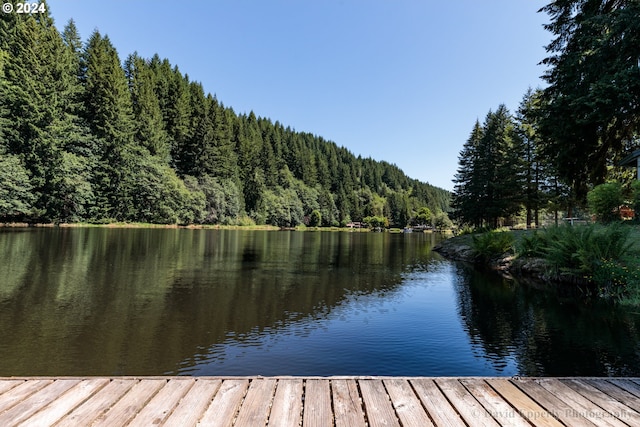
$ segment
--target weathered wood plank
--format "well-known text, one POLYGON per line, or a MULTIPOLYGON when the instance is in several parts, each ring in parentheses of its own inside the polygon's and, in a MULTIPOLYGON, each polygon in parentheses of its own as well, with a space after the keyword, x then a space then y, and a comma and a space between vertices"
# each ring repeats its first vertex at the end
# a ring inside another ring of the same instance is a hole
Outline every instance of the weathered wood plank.
POLYGON ((403 379, 386 379, 383 381, 397 415, 401 422, 403 427, 424 427, 433 426, 433 423, 424 409, 418 397, 416 396, 407 380, 403 379))
POLYGON ((568 425, 579 427, 592 427, 596 424, 588 420, 579 413, 569 404, 565 402, 533 380, 521 379, 513 383, 539 404, 555 415, 559 420, 568 425))
POLYGON ((93 424, 94 427, 105 426, 117 426, 126 425, 162 387, 167 384, 167 379, 143 379, 132 387, 121 400, 120 400, 112 407, 100 418, 93 424))
POLYGON ((462 379, 461 382, 478 401, 491 415, 495 419, 503 426, 518 427, 531 427, 530 423, 528 422, 491 387, 483 380, 478 379, 462 379))
POLYGON ((138 381, 129 379, 113 379, 105 387, 101 389, 89 399, 63 418, 55 427, 74 427, 80 425, 91 425, 94 420, 103 414, 113 405, 123 397, 138 381))
POLYGON ((36 426, 47 426, 52 425, 99 390, 109 384, 109 379, 104 378, 83 380, 54 401, 45 408, 26 420, 25 425, 36 426))
POLYGON ((165 386, 141 409, 129 425, 129 427, 158 425, 162 424, 171 413, 178 403, 191 387, 195 384, 195 380, 178 379, 169 380, 165 386))
POLYGON ((305 397, 303 413, 303 427, 309 427, 333 425, 333 415, 331 407, 331 399, 330 384, 328 380, 312 379, 305 382, 305 397))
POLYGON ((165 426, 186 427, 195 426, 203 415, 205 411, 209 406, 223 381, 218 379, 213 380, 209 379, 196 379, 194 384, 187 392, 178 403, 177 406, 165 422, 165 426))
POLYGON ((224 380, 203 416, 198 425, 205 426, 228 426, 232 424, 249 386, 249 380, 224 380))
POLYGON ((278 381, 275 395, 272 406, 268 424, 269 427, 299 427, 302 417, 303 397, 303 379, 282 379, 278 381))
POLYGON ((373 427, 396 426, 400 426, 399 421, 389 397, 383 384, 382 380, 360 380, 359 384, 369 425, 373 427))
MULTIPOLYGON (((630 425, 640 425, 640 413, 628 406, 622 403, 615 397, 611 396, 600 390, 584 382, 574 379, 565 381, 565 384, 578 392, 605 410, 609 414, 603 416, 619 419, 630 425)), ((638 399, 633 399, 637 401, 638 399)))
POLYGON ((276 379, 256 379, 251 382, 245 398, 240 408, 237 419, 234 425, 241 427, 265 426, 268 420, 270 408, 276 385, 276 379))
POLYGON ((535 425, 538 426, 561 427, 562 425, 554 416, 529 397, 508 380, 500 379, 488 379, 487 383, 493 388, 525 418, 535 425))
POLYGON ((437 379, 436 384, 469 426, 488 427, 500 427, 499 425, 491 415, 469 392, 457 379, 437 379))
POLYGON ((569 387, 561 381, 557 379, 537 379, 536 382, 549 391, 560 400, 570 406, 570 413, 574 418, 583 417, 600 426, 624 427, 627 425, 616 419, 609 418, 604 410, 582 395, 569 387))
POLYGON ((601 391, 610 397, 635 410, 640 412, 640 398, 617 386, 617 381, 608 380, 580 379, 580 382, 587 384, 601 391))
POLYGON ((335 420, 336 427, 365 427, 365 420, 362 408, 362 404, 358 390, 356 380, 350 379, 339 380, 331 380, 332 396, 335 420))
POLYGON ((429 379, 412 379, 410 382, 435 425, 439 427, 456 427, 464 424, 463 420, 439 389, 433 380, 429 379))
POLYGON ((53 380, 49 379, 47 380, 39 380, 27 381, 13 388, 2 395, 2 399, 0 401, 0 414, 18 404, 29 396, 53 382, 53 380))
POLYGON ((4 426, 9 425, 15 425, 25 420, 53 401, 68 390, 80 382, 80 380, 57 380, 34 393, 7 411, 0 415, 0 425, 4 426))
POLYGON ((243 377, 222 378, 150 377, 146 378, 0 378, 0 425, 48 426, 105 425, 152 425, 185 426, 204 425, 269 426, 330 425, 355 427, 391 425, 414 426, 500 425, 521 426, 530 423, 537 426, 622 426, 640 425, 640 384, 638 378, 528 378, 511 380, 503 378, 434 378, 360 377, 305 378, 300 377, 252 378, 243 377))
POLYGON ((608 379, 613 383, 624 390, 640 399, 640 385, 629 379, 615 378, 617 379, 608 379))
POLYGON ((0 381, 0 395, 17 386, 24 383, 27 380, 4 380, 0 381))

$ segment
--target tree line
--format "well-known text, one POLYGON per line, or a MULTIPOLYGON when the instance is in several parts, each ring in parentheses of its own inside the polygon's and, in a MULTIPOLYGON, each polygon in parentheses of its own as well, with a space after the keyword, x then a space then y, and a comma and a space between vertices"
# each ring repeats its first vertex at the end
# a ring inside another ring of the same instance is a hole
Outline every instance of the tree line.
POLYGON ((550 56, 541 61, 549 67, 543 76, 548 85, 545 89, 528 90, 514 115, 503 105, 489 112, 482 124, 477 121, 460 154, 452 204, 455 217, 462 223, 477 227, 496 227, 502 223, 511 223, 518 214, 524 216, 527 226, 540 224, 540 212, 553 212, 557 223, 559 210, 571 217, 587 206, 587 194, 595 187, 611 180, 621 181, 630 195, 634 172, 614 166, 630 152, 640 147, 640 2, 633 0, 555 0, 538 11, 548 14, 551 22, 544 27, 555 36, 546 49, 550 56))
POLYGON ((449 205, 450 192, 407 177, 396 165, 359 156, 319 136, 296 130, 251 112, 239 114, 205 91, 201 84, 158 55, 146 59, 133 52, 122 62, 108 37, 96 30, 84 43, 72 20, 59 33, 48 11, 33 15, 1 14, 0 19, 0 221, 57 222, 97 222, 128 221, 158 223, 252 224, 335 226, 379 216, 399 227, 424 219, 425 208, 431 219, 445 220, 449 205))

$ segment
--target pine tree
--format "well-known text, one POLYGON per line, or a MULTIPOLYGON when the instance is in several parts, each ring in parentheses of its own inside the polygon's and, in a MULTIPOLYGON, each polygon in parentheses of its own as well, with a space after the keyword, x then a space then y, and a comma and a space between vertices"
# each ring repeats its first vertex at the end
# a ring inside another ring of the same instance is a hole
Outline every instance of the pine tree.
POLYGON ((107 36, 103 36, 96 30, 90 38, 84 52, 84 60, 86 64, 86 72, 82 79, 86 82, 84 112, 92 132, 100 141, 97 154, 99 161, 94 174, 94 186, 97 190, 96 201, 98 208, 93 214, 98 217, 121 220, 126 219, 132 207, 130 189, 125 188, 126 176, 131 173, 132 165, 135 160, 132 153, 134 129, 131 99, 126 78, 117 53, 107 36))
POLYGON ((157 156, 164 162, 169 163, 169 154, 168 137, 164 129, 163 117, 155 91, 155 75, 146 61, 135 53, 130 55, 125 62, 125 72, 131 94, 134 123, 134 138, 136 142, 147 149, 151 155, 157 156))
POLYGON ((545 154, 553 159, 560 178, 571 187, 577 202, 583 203, 590 184, 604 183, 607 173, 607 166, 611 161, 624 155, 626 150, 633 147, 635 138, 640 131, 640 81, 639 77, 640 39, 640 3, 636 0, 555 0, 540 10, 549 14, 551 22, 545 27, 556 37, 546 49, 551 55, 543 61, 550 68, 543 77, 550 84, 544 91, 545 106, 541 124, 546 146, 545 154))
POLYGON ((451 205, 454 210, 454 217, 463 223, 470 224, 476 227, 482 226, 483 219, 483 215, 478 206, 478 202, 480 198, 484 193, 484 188, 486 184, 478 177, 479 157, 479 153, 478 148, 482 140, 484 131, 478 119, 459 156, 459 167, 454 179, 455 184, 453 197, 451 205))
POLYGON ((519 211, 523 202, 522 194, 525 187, 524 145, 516 130, 514 122, 505 106, 501 104, 495 112, 489 112, 482 127, 477 122, 460 155, 458 172, 455 179, 456 184, 453 202, 456 217, 462 222, 478 227, 485 225, 496 228, 501 218, 509 218, 519 211))

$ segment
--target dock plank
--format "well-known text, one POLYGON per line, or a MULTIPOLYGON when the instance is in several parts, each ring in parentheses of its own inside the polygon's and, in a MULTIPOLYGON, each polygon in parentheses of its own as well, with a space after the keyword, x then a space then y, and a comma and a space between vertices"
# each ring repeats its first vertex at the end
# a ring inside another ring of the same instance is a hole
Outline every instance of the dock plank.
POLYGON ((333 415, 331 407, 331 401, 330 382, 317 379, 308 379, 305 385, 305 403, 303 413, 303 427, 309 427, 333 425, 333 415))
POLYGON ((249 379, 243 379, 241 380, 224 380, 203 416, 198 425, 203 426, 227 426, 232 424, 235 417, 249 386, 249 379))
POLYGON ((478 427, 500 427, 493 417, 457 379, 445 379, 441 378, 436 380, 436 384, 469 426, 478 427))
POLYGON ((339 426, 360 427, 367 426, 505 426, 625 426, 640 425, 640 380, 636 378, 513 378, 339 377, 183 377, 63 378, 0 378, 0 425, 37 427, 90 425, 239 426, 339 426))
POLYGON ((0 414, 8 410, 30 396, 53 382, 52 378, 45 380, 39 380, 27 381, 9 390, 1 396, 0 405, 0 414))
POLYGON ((376 380, 372 379, 360 381, 360 387, 365 408, 368 420, 370 426, 375 427, 395 426, 400 427, 399 421, 389 397, 383 384, 382 380, 376 380))
POLYGON ((554 394, 533 380, 519 380, 514 382, 516 386, 523 390, 526 394, 555 415, 559 420, 568 425, 579 427, 592 427, 597 425, 584 417, 578 412, 574 410, 573 406, 568 403, 563 401, 554 394))
POLYGON ((331 380, 332 396, 334 410, 335 422, 336 427, 363 427, 366 425, 360 395, 359 395, 357 383, 355 379, 331 380))
POLYGON ((191 427, 196 425, 212 401, 222 382, 219 378, 214 380, 208 379, 196 379, 194 384, 181 399, 178 403, 177 406, 169 416, 165 422, 165 426, 187 427, 191 427))
POLYGON ((491 415, 494 419, 504 426, 517 427, 529 427, 532 425, 527 421, 492 388, 484 380, 474 379, 462 379, 460 382, 470 391, 478 401, 491 415))
POLYGON ((640 398, 617 386, 617 381, 605 380, 584 379, 580 379, 580 382, 591 386, 601 391, 607 395, 613 400, 615 400, 639 412, 640 412, 640 398))
POLYGON ((608 413, 607 417, 620 419, 627 424, 636 425, 640 425, 640 413, 609 395, 602 391, 584 382, 573 379, 565 381, 565 384, 589 399, 603 409, 608 413))
MULTIPOLYGON (((588 399, 568 386, 558 379, 539 379, 533 380, 549 391, 560 400, 567 403, 570 407, 570 414, 576 419, 583 416, 594 424, 599 426, 616 427, 625 427, 626 424, 617 419, 610 418, 604 410, 588 399)), ((555 409, 558 414, 562 412, 559 410, 555 409)))
POLYGON ((24 380, 5 380, 0 382, 0 395, 19 385, 24 383, 26 381, 24 380))
POLYGON ((464 424, 463 420, 439 389, 432 379, 414 379, 410 381, 413 387, 434 423, 437 427, 456 427, 464 424))
POLYGON ((94 427, 107 426, 119 426, 126 425, 151 399, 161 388, 167 384, 167 379, 143 379, 136 384, 113 406, 97 420, 93 424, 94 427))
POLYGON ((139 380, 112 379, 108 384, 93 395, 91 399, 86 401, 63 418, 59 422, 55 427, 72 427, 80 425, 90 425, 95 419, 99 417, 124 396, 128 390, 132 388, 139 380))
POLYGON ((503 379, 488 379, 487 382, 495 390, 525 418, 535 425, 545 427, 562 427, 563 424, 558 421, 553 415, 524 393, 511 382, 503 379))
POLYGON ((18 424, 30 417, 44 407, 45 407, 68 390, 80 382, 80 380, 58 380, 52 382, 23 400, 19 403, 0 415, 0 425, 5 426, 12 424, 18 424))
POLYGON ((268 420, 271 405, 276 385, 276 380, 272 379, 257 379, 252 381, 239 411, 238 416, 234 424, 236 426, 242 427, 265 426, 268 420))
POLYGON ((190 379, 177 379, 168 381, 160 390, 137 414, 128 426, 135 427, 139 426, 144 427, 152 425, 162 425, 182 398, 194 384, 196 380, 190 379))
POLYGON ((278 381, 275 396, 273 402, 268 424, 269 427, 298 427, 301 421, 303 406, 303 379, 283 379, 278 381))
POLYGON ((618 379, 610 380, 611 382, 624 390, 640 399, 640 386, 635 382, 628 379, 624 379, 616 378, 618 379))
POLYGON ((397 415, 401 422, 403 427, 428 427, 434 425, 407 380, 403 379, 386 379, 383 381, 397 415))
POLYGON ((83 380, 69 390, 49 405, 26 420, 25 425, 38 426, 45 426, 52 425, 99 390, 106 386, 110 381, 105 378, 100 378, 96 379, 91 379, 83 380))

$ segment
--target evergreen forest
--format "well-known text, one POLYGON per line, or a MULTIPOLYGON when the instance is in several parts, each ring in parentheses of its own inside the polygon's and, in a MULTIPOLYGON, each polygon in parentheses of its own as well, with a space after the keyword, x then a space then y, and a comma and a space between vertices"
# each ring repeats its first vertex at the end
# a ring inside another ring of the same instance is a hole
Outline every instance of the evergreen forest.
POLYGON ((558 223, 559 212, 566 218, 589 218, 589 192, 602 192, 602 186, 615 181, 620 184, 622 201, 613 204, 617 210, 623 202, 640 207, 637 201, 640 195, 634 188, 635 170, 618 166, 621 160, 640 147, 640 3, 636 0, 554 0, 543 7, 538 13, 546 13, 550 19, 545 27, 554 37, 546 48, 549 57, 531 59, 543 62, 547 68, 543 76, 548 87, 526 91, 516 112, 512 114, 504 104, 488 113, 484 121, 475 123, 460 154, 452 201, 453 215, 459 223, 474 227, 495 228, 502 225, 539 226, 545 217, 558 223))
POLYGON ((236 225, 269 224, 287 228, 303 224, 314 226, 343 226, 354 220, 403 227, 409 224, 447 224, 450 192, 407 177, 396 165, 354 155, 345 148, 314 134, 301 132, 252 112, 239 114, 206 91, 201 84, 158 55, 146 59, 133 52, 122 60, 107 36, 97 30, 84 42, 72 20, 59 33, 47 8, 46 14, 0 14, 0 222, 58 223, 89 222, 136 222, 170 224, 223 224, 236 225))

